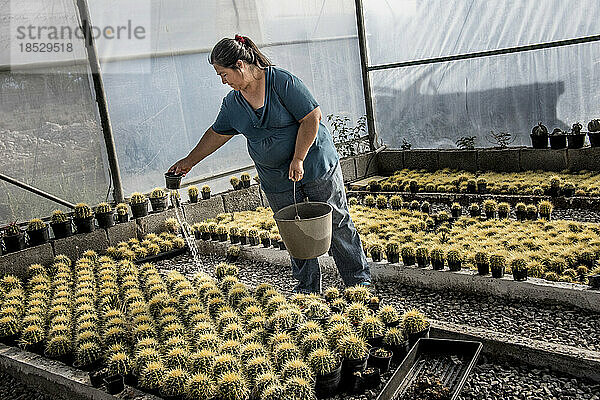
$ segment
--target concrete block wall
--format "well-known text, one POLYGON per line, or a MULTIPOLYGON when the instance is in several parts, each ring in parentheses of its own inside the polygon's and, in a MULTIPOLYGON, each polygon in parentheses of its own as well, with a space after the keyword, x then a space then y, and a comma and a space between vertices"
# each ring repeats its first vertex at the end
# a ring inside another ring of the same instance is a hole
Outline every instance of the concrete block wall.
POLYGON ((446 168, 474 171, 484 171, 515 172, 531 170, 559 171, 566 170, 574 171, 587 170, 600 170, 600 148, 567 149, 559 150, 523 148, 461 150, 440 150, 434 149, 401 151, 403 150, 385 150, 377 155, 377 166, 379 175, 390 175, 400 169, 423 169, 431 171, 446 168))

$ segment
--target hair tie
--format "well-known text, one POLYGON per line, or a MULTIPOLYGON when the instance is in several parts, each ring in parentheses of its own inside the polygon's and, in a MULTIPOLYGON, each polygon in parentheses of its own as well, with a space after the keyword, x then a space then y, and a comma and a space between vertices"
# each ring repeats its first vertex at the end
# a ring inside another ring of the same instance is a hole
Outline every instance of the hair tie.
POLYGON ((245 44, 245 40, 244 37, 241 36, 236 34, 235 36, 235 40, 241 43, 241 44, 245 44))

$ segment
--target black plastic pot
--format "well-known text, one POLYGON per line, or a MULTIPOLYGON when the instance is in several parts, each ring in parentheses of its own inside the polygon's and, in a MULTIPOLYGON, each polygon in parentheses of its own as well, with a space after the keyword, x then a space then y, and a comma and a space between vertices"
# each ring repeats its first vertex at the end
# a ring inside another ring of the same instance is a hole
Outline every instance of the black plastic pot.
POLYGON ((512 272, 514 281, 523 281, 527 280, 528 274, 528 272, 526 268, 525 270, 521 271, 513 270, 512 272))
POLYGON ((526 215, 527 215, 526 211, 515 211, 516 217, 518 221, 524 221, 526 219, 526 215))
POLYGON ((198 201, 198 196, 197 194, 195 195, 188 195, 189 199, 189 203, 197 203, 198 201))
POLYGON ((226 257, 226 262, 230 263, 234 263, 238 260, 239 256, 240 255, 232 255, 228 254, 226 257))
POLYGON ((39 230, 30 231, 26 231, 29 239, 29 244, 31 247, 47 243, 49 240, 49 233, 48 226, 43 226, 45 227, 39 230))
POLYGON ((148 200, 146 200, 146 201, 142 203, 130 204, 131 209, 134 220, 135 219, 142 217, 144 217, 148 215, 148 200))
POLYGON ((128 374, 124 376, 124 384, 135 387, 137 387, 138 383, 138 378, 136 375, 132 374, 128 374))
POLYGON ((427 327, 426 329, 420 332, 412 333, 413 334, 408 334, 409 349, 413 347, 420 338, 429 338, 430 328, 431 327, 427 327))
POLYGON ((400 257, 398 253, 392 253, 386 252, 386 257, 389 263, 399 263, 399 259, 400 257))
POLYGON ((551 149, 563 149, 567 147, 567 140, 566 135, 551 135, 550 137, 549 135, 549 140, 551 149))
POLYGON ((588 281, 590 286, 594 289, 600 289, 600 274, 594 274, 596 275, 592 275, 588 276, 588 281))
POLYGON ((211 232, 210 234, 211 240, 215 241, 219 241, 220 239, 220 235, 215 232, 211 232))
POLYGON ((276 249, 279 249, 279 242, 274 240, 271 240, 271 242, 272 246, 276 249))
POLYGON ((567 136, 567 147, 570 149, 576 149, 583 148, 585 140, 586 135, 584 134, 570 134, 568 135, 567 136))
POLYGON ((382 335, 372 338, 366 339, 367 343, 372 347, 374 348, 377 347, 382 347, 383 345, 383 335, 382 335))
POLYGON ((411 266, 415 265, 416 261, 416 259, 414 256, 410 256, 408 257, 402 256, 403 264, 405 266, 411 266))
POLYGON ((230 241, 231 244, 235 244, 239 243, 239 235, 231 235, 231 234, 229 235, 230 241))
POLYGON ((315 393, 317 398, 326 398, 331 397, 337 393, 341 378, 341 373, 342 367, 341 363, 336 369, 329 373, 324 375, 316 375, 315 380, 315 393))
POLYGON ((129 221, 129 216, 128 214, 120 215, 122 214, 117 214, 117 223, 125 223, 129 221))
POLYGON ((503 277, 505 272, 505 268, 504 267, 500 268, 496 268, 492 267, 489 269, 491 269, 492 277, 495 278, 501 278, 503 277))
POLYGON ((347 377, 342 376, 342 381, 341 385, 345 390, 348 394, 352 394, 357 395, 364 393, 364 387, 362 373, 357 371, 347 377))
POLYGON ((4 241, 7 253, 18 251, 24 249, 26 245, 25 242, 25 238, 23 233, 16 235, 10 235, 4 236, 4 241))
POLYGON ((461 269, 461 265, 462 263, 460 261, 456 262, 452 262, 448 261, 448 264, 449 270, 454 272, 462 270, 461 269))
POLYGON ((239 237, 239 241, 241 245, 246 245, 248 242, 248 237, 246 236, 241 236, 241 234, 239 237))
POLYGON ((376 302, 368 302, 366 305, 368 309, 369 309, 376 313, 379 309, 380 307, 380 303, 376 302))
POLYGON ((180 188, 181 178, 182 180, 183 175, 181 174, 176 174, 169 172, 168 172, 163 175, 165 176, 166 188, 172 190, 176 190, 180 188))
POLYGON ((540 212, 539 216, 541 219, 548 220, 548 221, 551 220, 551 214, 541 214, 540 212))
POLYGON ((426 268, 429 264, 429 258, 425 257, 416 257, 417 264, 419 268, 426 268))
POLYGON ((501 219, 507 219, 508 217, 508 212, 504 211, 498 211, 498 218, 501 219))
POLYGON ((591 148, 592 147, 600 147, 600 132, 589 132, 587 133, 589 140, 591 148))
POLYGON ((119 375, 112 375, 114 376, 109 376, 104 378, 103 380, 109 394, 114 395, 123 391, 124 389, 124 383, 123 376, 119 375))
POLYGON ((151 208, 152 206, 152 212, 160 212, 166 210, 168 207, 168 197, 166 194, 164 197, 160 198, 150 198, 151 208))
POLYGON ((458 219, 461 215, 462 211, 461 209, 451 209, 451 214, 452 218, 458 219))
POLYGON ((477 210, 469 210, 469 213, 472 218, 476 218, 480 216, 481 214, 481 210, 479 209, 477 210))
POLYGON ((489 268, 489 264, 485 263, 477 263, 478 276, 479 275, 488 275, 490 271, 489 268))
POLYGON ((548 146, 548 136, 546 135, 539 136, 530 134, 530 136, 532 144, 532 148, 537 149, 546 149, 548 146))
POLYGON ((487 192, 487 183, 478 183, 477 185, 477 189, 479 194, 486 194, 487 192))
POLYGON ((201 239, 205 241, 207 241, 211 240, 211 236, 210 232, 202 232, 201 235, 201 239))
POLYGON ((375 252, 371 252, 371 257, 373 262, 380 262, 381 260, 381 253, 375 252))
POLYGON ((248 244, 251 246, 258 246, 260 242, 260 239, 257 237, 248 237, 248 244))
POLYGON ((95 227, 94 219, 95 218, 91 217, 86 219, 82 219, 74 218, 73 220, 76 227, 76 230, 78 234, 85 233, 90 233, 94 231, 95 227))
POLYGON ((242 179, 241 184, 243 188, 249 188, 251 183, 251 181, 250 180, 244 181, 242 179))
POLYGON ((408 340, 407 340, 402 343, 398 345, 393 345, 385 346, 386 349, 391 351, 393 353, 392 358, 393 363, 398 363, 402 362, 408 353, 410 349, 408 340))
POLYGON ((96 213, 95 216, 98 222, 99 227, 102 228, 106 229, 115 225, 114 217, 114 213, 111 211, 107 213, 96 213))
POLYGON ((530 220, 534 221, 537 220, 538 214, 538 212, 536 211, 534 212, 527 212, 527 219, 530 220))
POLYGON ((202 199, 205 200, 210 199, 211 195, 211 193, 209 192, 202 192, 201 195, 202 195, 202 199))
POLYGON ((444 268, 444 261, 442 261, 432 260, 431 262, 433 270, 443 270, 444 268))
POLYGON ((286 250, 286 247, 284 242, 282 241, 284 240, 280 240, 279 242, 278 240, 278 243, 280 250, 286 250))
POLYGON ((562 192, 563 196, 567 197, 571 197, 573 196, 575 192, 575 188, 565 188, 561 190, 563 191, 562 192))
POLYGON ((362 374, 364 389, 371 389, 377 387, 381 382, 381 374, 379 368, 367 368, 362 374))
POLYGON ((342 380, 345 384, 344 383, 344 387, 348 387, 353 376, 355 372, 361 373, 365 369, 367 364, 368 356, 361 359, 344 359, 342 362, 342 380))
POLYGON ((385 357, 375 355, 375 352, 382 348, 379 347, 375 347, 370 349, 369 354, 368 365, 379 369, 380 372, 383 373, 387 372, 394 352, 387 350, 389 355, 385 357))
POLYGON ((496 212, 494 211, 485 211, 485 215, 487 219, 494 219, 496 214, 496 212))
POLYGON ((228 238, 226 237, 228 236, 226 232, 225 234, 219 234, 219 238, 218 238, 220 242, 224 242, 227 241, 228 238))
POLYGON ((262 243, 263 247, 267 248, 271 246, 271 242, 270 238, 262 238, 261 241, 261 245, 262 243))
POLYGON ((68 220, 64 222, 54 223, 50 223, 50 225, 54 234, 54 237, 57 239, 65 238, 71 236, 73 233, 72 226, 72 222, 70 218, 68 220))
POLYGON ((89 374, 90 381, 93 387, 97 388, 101 386, 105 377, 107 377, 107 370, 105 369, 98 369, 94 370, 90 370, 88 376, 89 374))

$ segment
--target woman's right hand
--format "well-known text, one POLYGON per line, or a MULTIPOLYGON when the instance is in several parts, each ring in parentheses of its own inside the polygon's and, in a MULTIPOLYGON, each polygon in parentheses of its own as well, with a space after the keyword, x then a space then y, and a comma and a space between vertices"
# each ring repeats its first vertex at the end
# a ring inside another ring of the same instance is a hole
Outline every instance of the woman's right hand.
POLYGON ((168 172, 170 172, 176 174, 181 174, 185 176, 192 168, 194 165, 193 161, 192 163, 187 157, 178 161, 172 166, 169 168, 168 172))

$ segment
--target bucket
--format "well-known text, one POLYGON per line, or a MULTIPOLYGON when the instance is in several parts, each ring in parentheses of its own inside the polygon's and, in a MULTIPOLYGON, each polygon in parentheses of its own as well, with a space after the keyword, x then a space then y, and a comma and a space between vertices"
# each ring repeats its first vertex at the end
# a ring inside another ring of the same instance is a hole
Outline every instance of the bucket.
POLYGON ((328 252, 331 244, 332 228, 332 206, 323 202, 314 202, 306 201, 301 203, 291 205, 283 208, 274 214, 274 218, 277 224, 280 235, 288 251, 292 257, 299 259, 312 259, 328 252), (296 209, 297 214, 300 218, 296 219, 296 209))

